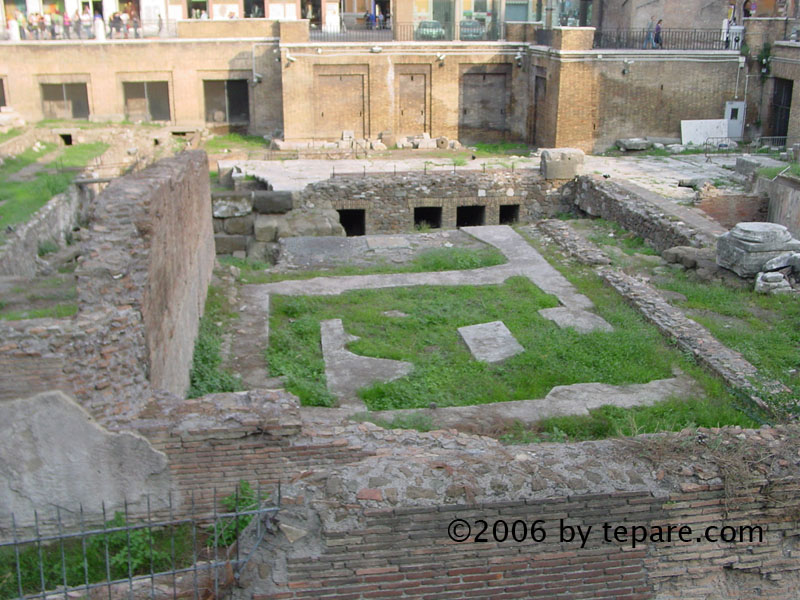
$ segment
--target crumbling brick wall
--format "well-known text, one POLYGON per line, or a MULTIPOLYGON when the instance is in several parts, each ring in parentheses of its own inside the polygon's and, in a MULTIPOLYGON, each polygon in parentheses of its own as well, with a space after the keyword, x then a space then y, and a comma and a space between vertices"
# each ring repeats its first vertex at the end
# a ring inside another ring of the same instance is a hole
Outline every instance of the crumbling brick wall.
POLYGON ((417 435, 414 445, 385 443, 383 454, 336 468, 320 469, 285 489, 278 533, 266 537, 242 578, 241 600, 332 598, 611 598, 633 600, 664 598, 765 598, 791 600, 800 592, 798 572, 798 440, 796 427, 744 431, 740 429, 696 430, 628 440, 505 447, 489 440, 443 432, 417 435), (585 544, 576 533, 579 525, 585 535, 585 544), (454 531, 455 519, 464 520, 454 531), (474 541, 479 532, 485 543, 474 541))
POLYGON ((215 258, 209 201, 210 194, 205 153, 190 152, 162 161, 144 171, 115 180, 96 199, 82 259, 76 271, 79 313, 71 319, 40 319, 0 323, 0 363, 10 384, 0 389, 0 400, 59 388, 71 394, 97 418, 114 417, 140 408, 154 390, 163 390, 182 396, 187 387, 194 342, 215 258))

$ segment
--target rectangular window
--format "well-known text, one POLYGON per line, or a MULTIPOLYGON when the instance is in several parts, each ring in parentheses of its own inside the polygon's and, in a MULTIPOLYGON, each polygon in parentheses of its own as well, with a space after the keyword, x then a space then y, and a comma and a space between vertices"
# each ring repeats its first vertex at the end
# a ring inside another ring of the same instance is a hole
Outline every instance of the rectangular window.
POLYGON ((247 80, 204 80, 205 113, 206 123, 249 123, 249 96, 247 80))
POLYGON ((144 82, 123 82, 123 90, 126 118, 133 121, 171 121, 171 116, 168 81, 146 81, 144 82))
POLYGON ((65 83, 63 84, 41 84, 41 88, 44 118, 56 119, 89 119, 89 108, 87 88, 86 83, 65 83))

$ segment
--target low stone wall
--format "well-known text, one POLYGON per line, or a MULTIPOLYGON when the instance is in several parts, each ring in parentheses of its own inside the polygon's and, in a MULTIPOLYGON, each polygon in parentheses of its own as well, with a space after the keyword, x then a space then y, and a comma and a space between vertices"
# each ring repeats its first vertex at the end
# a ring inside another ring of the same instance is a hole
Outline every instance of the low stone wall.
POLYGON ((659 252, 675 246, 692 246, 697 247, 712 246, 716 243, 714 237, 670 215, 665 214, 663 210, 640 197, 637 197, 613 182, 601 181, 589 176, 583 176, 566 184, 562 189, 563 199, 591 216, 597 216, 617 223, 626 229, 635 233, 647 241, 659 252))
POLYGON ((567 206, 556 190, 564 181, 544 181, 535 171, 491 171, 487 172, 461 172, 451 173, 439 172, 424 174, 415 172, 393 175, 376 174, 340 176, 310 185, 301 194, 304 203, 330 202, 335 209, 365 209, 365 225, 367 234, 395 233, 412 231, 414 227, 414 209, 420 207, 437 207, 442 209, 442 228, 455 229, 457 208, 463 206, 485 206, 485 225, 498 224, 500 207, 504 205, 518 205, 520 222, 527 222, 555 214, 567 206))
MULTIPOLYGON (((791 556, 800 530, 794 516, 800 505, 796 473, 798 444, 797 428, 700 430, 635 439, 506 447, 489 439, 440 433, 402 432, 403 441, 387 442, 382 454, 341 466, 316 470, 284 489, 279 528, 260 544, 234 596, 239 600, 306 599, 323 597, 372 598, 543 598, 694 599, 707 597, 793 599, 800 591, 797 560, 791 556), (723 526, 727 541, 719 540, 723 526)), ((252 536, 240 543, 246 552, 253 544, 252 536)), ((367 425, 361 438, 369 440, 374 431, 367 425)))
POLYGON ((768 183, 769 197, 769 206, 766 220, 786 226, 795 238, 800 238, 800 180, 792 177, 781 176, 768 183))
POLYGON ((0 275, 24 277, 33 277, 36 273, 36 262, 39 244, 47 240, 52 240, 62 245, 65 240, 65 234, 71 230, 77 220, 79 204, 79 194, 73 185, 67 191, 52 198, 25 223, 17 226, 13 233, 7 235, 8 239, 0 249, 0 275))

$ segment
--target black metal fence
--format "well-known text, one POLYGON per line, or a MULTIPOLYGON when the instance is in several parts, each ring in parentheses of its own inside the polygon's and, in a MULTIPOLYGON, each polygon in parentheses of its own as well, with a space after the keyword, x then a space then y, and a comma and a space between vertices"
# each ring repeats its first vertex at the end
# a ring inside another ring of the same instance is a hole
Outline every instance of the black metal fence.
POLYGON ((168 510, 159 520, 152 517, 149 498, 144 518, 135 519, 130 515, 128 504, 111 516, 102 505, 102 526, 86 524, 99 521, 85 515, 82 509, 72 512, 57 507, 46 519, 35 511, 32 524, 24 528, 12 514, 0 545, 0 599, 68 599, 81 596, 95 598, 147 597, 153 600, 160 598, 220 598, 220 593, 235 583, 268 532, 274 531, 280 500, 267 502, 261 494, 240 486, 236 493, 219 501, 225 511, 201 515, 195 514, 194 498, 186 516, 177 517, 170 497, 168 510), (246 549, 240 547, 238 536, 247 526, 251 527, 246 549))
POLYGON ((391 26, 382 28, 377 26, 372 28, 363 25, 357 26, 347 26, 343 23, 335 28, 311 29, 309 35, 310 42, 388 42, 393 40, 393 33, 391 26))
POLYGON ((597 49, 661 49, 684 50, 731 50, 738 49, 743 40, 736 38, 740 35, 735 31, 725 35, 721 29, 662 29, 657 37, 654 30, 640 29, 619 29, 600 31, 595 32, 593 47, 597 49))

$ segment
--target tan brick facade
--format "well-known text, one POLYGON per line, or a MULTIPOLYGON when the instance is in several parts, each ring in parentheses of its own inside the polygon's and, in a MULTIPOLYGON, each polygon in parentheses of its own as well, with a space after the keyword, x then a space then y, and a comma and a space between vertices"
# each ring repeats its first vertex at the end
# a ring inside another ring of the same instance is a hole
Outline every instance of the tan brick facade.
POLYGON ((52 106, 61 100, 59 84, 75 84, 64 95, 78 91, 71 103, 85 102, 90 120, 103 121, 141 118, 126 102, 126 89, 147 82, 153 90, 168 92, 168 121, 180 126, 200 127, 208 123, 204 80, 234 80, 247 81, 250 134, 270 134, 282 130, 286 140, 336 140, 346 131, 374 140, 384 131, 405 135, 421 134, 473 141, 521 140, 544 147, 573 146, 588 150, 607 148, 618 137, 652 135, 679 136, 681 119, 721 118, 725 101, 735 97, 739 56, 736 51, 653 51, 591 50, 593 28, 554 28, 551 48, 520 42, 461 43, 457 42, 310 43, 308 21, 282 22, 255 20, 247 31, 264 36, 238 40, 229 37, 236 29, 231 23, 199 22, 183 25, 184 39, 93 42, 10 43, 4 46, 5 69, 2 73, 8 102, 32 122, 53 116, 52 106))

